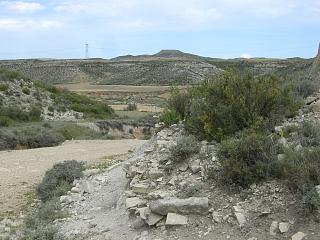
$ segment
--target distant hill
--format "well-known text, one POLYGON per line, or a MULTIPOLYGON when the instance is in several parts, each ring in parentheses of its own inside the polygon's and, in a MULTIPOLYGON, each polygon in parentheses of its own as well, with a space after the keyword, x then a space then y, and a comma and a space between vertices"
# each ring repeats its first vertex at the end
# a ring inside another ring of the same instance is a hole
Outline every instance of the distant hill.
POLYGON ((163 50, 155 54, 132 56, 133 55, 120 56, 109 60, 103 59, 86 59, 62 60, 44 59, 0 61, 0 68, 6 68, 20 71, 27 76, 33 79, 42 80, 48 83, 56 84, 63 83, 68 83, 89 82, 93 84, 100 84, 153 85, 173 85, 196 84, 202 81, 209 76, 220 74, 224 70, 231 68, 241 71, 249 71, 255 74, 260 74, 273 73, 284 76, 294 77, 298 76, 302 78, 308 75, 313 63, 313 59, 292 58, 290 59, 273 59, 261 58, 245 59, 241 58, 235 59, 224 59, 205 57, 179 51, 180 50, 163 50))

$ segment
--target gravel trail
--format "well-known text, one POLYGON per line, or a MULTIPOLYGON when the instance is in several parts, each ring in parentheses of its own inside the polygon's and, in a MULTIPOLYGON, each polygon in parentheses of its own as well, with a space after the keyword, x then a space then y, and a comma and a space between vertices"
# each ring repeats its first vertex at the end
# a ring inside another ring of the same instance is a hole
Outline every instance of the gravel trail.
POLYGON ((55 163, 67 160, 85 161, 89 163, 93 163, 101 161, 104 158, 108 156, 119 155, 128 153, 129 150, 133 150, 142 145, 147 141, 142 140, 128 139, 123 140, 96 140, 68 141, 61 145, 56 147, 23 150, 5 151, 0 151, 0 216, 9 213, 18 213, 18 212, 25 201, 24 195, 34 188, 34 186, 39 183, 45 172, 47 170, 52 167, 55 163))

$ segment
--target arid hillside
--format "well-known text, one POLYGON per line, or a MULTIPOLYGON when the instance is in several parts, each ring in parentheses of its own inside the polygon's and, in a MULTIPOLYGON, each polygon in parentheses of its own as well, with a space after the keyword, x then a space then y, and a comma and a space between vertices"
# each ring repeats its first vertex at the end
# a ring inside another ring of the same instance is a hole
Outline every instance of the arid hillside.
POLYGON ((57 84, 87 82, 94 84, 106 84, 110 85, 114 84, 137 85, 174 85, 197 84, 209 76, 218 74, 229 68, 233 68, 240 71, 249 71, 258 74, 275 73, 284 76, 305 77, 312 67, 313 59, 303 59, 299 58, 289 59, 232 59, 228 60, 222 59, 203 57, 174 50, 164 50, 154 55, 122 56, 109 60, 103 59, 73 60, 42 59, 5 61, 0 61, 0 68, 6 68, 20 71, 27 76, 33 79, 42 80, 48 83, 57 84))

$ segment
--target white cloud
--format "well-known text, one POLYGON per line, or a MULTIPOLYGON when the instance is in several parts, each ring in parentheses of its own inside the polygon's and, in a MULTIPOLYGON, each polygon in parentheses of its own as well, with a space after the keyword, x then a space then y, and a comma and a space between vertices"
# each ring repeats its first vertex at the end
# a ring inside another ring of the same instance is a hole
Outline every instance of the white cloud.
POLYGON ((245 53, 240 56, 240 57, 245 59, 249 59, 253 57, 252 56, 246 53, 245 53))
POLYGON ((40 3, 36 2, 32 2, 16 1, 1 1, 0 4, 0 6, 2 6, 10 10, 12 10, 20 13, 24 13, 31 12, 31 13, 39 11, 45 9, 45 6, 40 3))
POLYGON ((64 25, 61 22, 53 20, 29 20, 23 19, 19 20, 15 19, 0 19, 0 30, 8 30, 12 31, 21 30, 28 29, 26 30, 39 29, 45 29, 58 28, 64 25))
POLYGON ((130 28, 140 30, 176 30, 180 31, 189 30, 201 30, 220 26, 238 24, 242 22, 250 22, 277 19, 281 20, 288 18, 298 21, 297 19, 305 17, 298 14, 302 11, 307 12, 314 11, 314 7, 311 7, 311 3, 314 4, 319 0, 307 0, 303 1, 297 0, 240 0, 152 0, 154 1, 146 0, 89 0, 57 0, 54 8, 57 14, 69 17, 69 20, 75 22, 80 19, 91 17, 99 20, 101 24, 110 27, 119 31, 130 28))

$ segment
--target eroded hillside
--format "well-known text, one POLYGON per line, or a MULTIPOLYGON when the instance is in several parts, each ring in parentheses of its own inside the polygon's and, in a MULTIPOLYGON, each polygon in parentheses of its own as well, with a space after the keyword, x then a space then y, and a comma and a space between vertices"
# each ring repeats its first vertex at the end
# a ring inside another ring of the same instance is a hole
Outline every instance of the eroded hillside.
POLYGON ((222 71, 208 63, 196 61, 178 60, 165 60, 119 61, 97 60, 18 60, 16 61, 4 61, 0 62, 0 68, 6 68, 20 71, 27 76, 34 79, 40 79, 46 82, 55 84, 62 83, 89 82, 96 84, 128 84, 133 85, 152 84, 156 85, 177 84, 192 84, 201 82, 206 76, 216 74, 222 71))
POLYGON ((206 77, 218 74, 229 68, 233 68, 240 71, 249 71, 258 74, 274 73, 283 76, 287 76, 297 78, 304 78, 312 67, 313 59, 303 59, 299 58, 289 59, 232 59, 228 60, 203 57, 174 50, 164 50, 154 55, 122 56, 110 60, 100 59, 76 60, 40 60, 36 59, 32 60, 0 61, 0 68, 5 68, 18 70, 32 79, 36 79, 55 84, 70 83, 89 82, 93 84, 100 84, 153 85, 174 85, 196 84, 204 80, 206 77))

